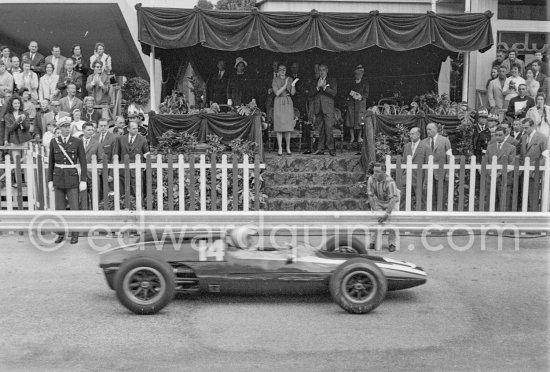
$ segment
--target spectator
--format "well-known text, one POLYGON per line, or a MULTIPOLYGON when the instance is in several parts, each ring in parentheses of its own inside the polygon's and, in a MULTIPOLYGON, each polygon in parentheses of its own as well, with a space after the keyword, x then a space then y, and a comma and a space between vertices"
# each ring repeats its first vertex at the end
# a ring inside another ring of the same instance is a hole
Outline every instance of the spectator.
MULTIPOLYGON (((63 118, 59 123, 61 130, 61 136, 55 140, 50 142, 48 177, 48 186, 51 192, 55 192, 55 206, 56 210, 66 210, 66 199, 71 210, 79 210, 79 190, 84 191, 87 187, 87 171, 86 173, 87 165, 83 144, 81 140, 70 136, 70 118, 63 118), (79 176, 78 169, 78 165, 82 170, 79 176)), ((60 232, 54 244, 59 244, 65 239, 64 232, 60 232)), ((78 241, 78 233, 73 232, 71 238, 71 244, 76 244, 78 241)))
POLYGON ((550 77, 546 77, 544 80, 544 82, 542 87, 540 90, 544 95, 546 97, 545 99, 545 103, 546 105, 550 105, 550 77))
POLYGON ((9 71, 15 78, 15 74, 19 74, 23 71, 22 70, 19 57, 15 56, 12 56, 11 61, 11 67, 9 70, 9 71))
POLYGON ((292 78, 286 76, 286 66, 282 64, 278 66, 278 73, 272 82, 272 90, 275 95, 274 104, 274 131, 276 132, 278 145, 278 155, 282 156, 282 138, 284 132, 286 144, 286 151, 289 156, 291 154, 290 145, 290 136, 295 124, 294 117, 294 111, 293 102, 290 96, 294 94, 296 81, 293 81, 292 78))
POLYGON ((83 134, 83 128, 84 124, 88 123, 90 123, 85 121, 81 120, 81 112, 79 109, 75 109, 72 114, 73 119, 71 123, 71 136, 78 138, 80 138, 83 134))
POLYGON ((545 98, 544 93, 539 93, 536 97, 536 102, 535 106, 529 109, 525 117, 533 120, 536 126, 536 130, 546 136, 548 139, 550 135, 550 106, 545 104, 545 98))
POLYGON ((5 46, 0 46, 0 53, 1 57, 0 58, 0 62, 3 62, 6 67, 6 70, 10 70, 12 61, 11 63, 10 51, 9 47, 5 46))
MULTIPOLYGON (((71 59, 73 60, 73 64, 74 70, 75 71, 79 73, 81 78, 81 84, 82 82, 82 76, 87 76, 89 71, 89 69, 84 66, 83 60, 83 56, 81 50, 81 46, 78 44, 76 44, 72 46, 72 54, 71 59)), ((77 84, 77 86, 80 91, 80 88, 77 84)))
MULTIPOLYGON (((516 154, 516 147, 506 141, 506 129, 499 125, 495 130, 494 142, 490 143, 487 149, 487 163, 490 164, 493 162, 493 157, 497 157, 497 163, 502 166, 503 164, 512 165, 514 162, 516 154)), ((495 210, 499 212, 502 195, 501 191, 504 177, 507 177, 507 189, 505 197, 508 201, 506 210, 510 210, 511 206, 512 188, 513 180, 510 173, 512 169, 507 170, 499 169, 497 173, 495 196, 495 210)), ((487 205, 489 205, 490 197, 491 175, 489 171, 489 178, 486 182, 486 189, 487 205)))
POLYGON ((488 91, 488 99, 490 107, 492 113, 498 113, 500 109, 506 108, 505 104, 505 100, 503 90, 505 86, 506 79, 506 68, 501 66, 502 67, 498 67, 498 76, 494 79, 489 82, 488 91))
POLYGON ((506 67, 507 71, 511 74, 511 69, 514 64, 518 66, 520 76, 524 74, 524 62, 521 60, 517 58, 517 51, 513 49, 511 50, 510 50, 508 54, 508 58, 503 61, 501 65, 506 67))
POLYGON ((38 52, 38 45, 36 41, 31 41, 28 46, 29 52, 24 53, 22 56, 22 62, 29 62, 31 67, 30 66, 31 71, 39 75, 43 74, 45 70, 45 59, 43 55, 38 52))
POLYGON ((448 138, 439 134, 439 129, 436 123, 431 122, 427 126, 428 137, 422 141, 429 146, 433 156, 433 162, 441 167, 433 172, 433 189, 432 210, 437 210, 437 197, 439 193, 439 181, 442 180, 443 184, 443 188, 442 192, 443 198, 443 207, 447 196, 448 181, 445 169, 440 165, 447 164, 452 153, 451 145, 448 138))
MULTIPOLYGON (((35 140, 43 139, 43 135, 47 132, 47 128, 50 123, 53 123, 55 128, 55 121, 53 112, 50 109, 50 102, 47 98, 40 101, 40 107, 37 111, 34 124, 34 130, 35 140)), ((47 146, 46 149, 50 149, 47 146)))
MULTIPOLYGON (((86 159, 86 164, 91 164, 95 154, 97 163, 101 163, 103 155, 102 148, 99 143, 97 139, 93 136, 95 132, 92 123, 85 122, 82 126, 82 133, 83 131, 82 142, 83 142, 86 159)), ((86 198, 81 197, 81 210, 89 209, 92 204, 92 170, 87 168, 87 174, 86 178, 87 186, 86 198)))
POLYGON ((97 61, 93 63, 94 73, 88 77, 86 84, 86 88, 89 96, 93 97, 95 102, 99 105, 108 104, 110 103, 109 88, 109 78, 107 74, 103 70, 103 62, 97 61))
POLYGON ((254 97, 253 90, 250 83, 250 80, 246 71, 248 64, 242 57, 238 57, 235 62, 236 74, 230 78, 228 82, 227 101, 228 105, 237 106, 248 104, 254 97))
POLYGON ((113 130, 113 135, 118 136, 116 137, 120 136, 123 136, 124 134, 124 129, 120 127, 114 127, 113 130))
POLYGON ((89 96, 88 96, 84 98, 83 103, 84 106, 83 111, 83 117, 85 121, 97 123, 101 117, 101 113, 97 110, 96 111, 94 107, 95 105, 95 101, 93 97, 89 96))
POLYGON ((80 99, 76 97, 76 85, 73 83, 69 83, 66 90, 68 95, 59 100, 61 110, 68 112, 72 114, 74 110, 82 111, 83 107, 83 103, 80 99))
POLYGON ((512 121, 512 129, 511 136, 515 139, 521 143, 521 140, 524 133, 523 132, 523 128, 521 123, 521 119, 517 119, 513 120, 508 119, 508 121, 512 121))
POLYGON ((58 100, 52 100, 50 106, 55 122, 59 122, 61 118, 66 117, 70 117, 70 113, 65 111, 60 111, 60 104, 58 100))
MULTIPOLYGON (((108 130, 108 123, 107 119, 100 119, 98 123, 98 131, 93 136, 98 142, 101 148, 102 156, 102 161, 106 159, 110 164, 112 161, 112 153, 116 136, 108 130)), ((108 188, 104 191, 104 185, 103 174, 104 173, 100 172, 99 177, 99 198, 103 200, 104 192, 109 193, 110 189, 108 188)), ((113 177, 109 176, 107 182, 110 183, 113 181, 113 177)))
POLYGON ((534 99, 536 95, 539 90, 540 86, 539 82, 534 78, 534 71, 531 69, 527 69, 526 72, 526 84, 527 92, 528 96, 529 96, 534 99))
MULTIPOLYGON (((9 102, 4 116, 6 139, 10 145, 24 145, 31 139, 29 131, 30 127, 27 117, 24 112, 22 100, 18 97, 12 97, 9 102)), ((17 156, 22 157, 24 152, 21 150, 10 150, 13 159, 17 156)))
POLYGON ((355 142, 355 135, 357 131, 358 142, 362 143, 363 139, 362 134, 364 123, 364 117, 366 113, 366 104, 369 93, 369 83, 363 78, 364 74, 364 69, 362 65, 356 65, 354 72, 354 83, 348 93, 346 98, 347 100, 347 111, 345 125, 350 130, 350 143, 355 142))
POLYGON ((306 96, 305 91, 306 85, 306 81, 300 73, 299 70, 299 64, 296 62, 292 62, 290 68, 291 73, 289 76, 294 80, 298 79, 295 85, 295 93, 293 97, 293 104, 296 114, 298 110, 299 115, 296 115, 302 124, 304 120, 307 120, 306 105, 306 96))
MULTIPOLYGON (((535 61, 539 62, 540 69, 539 71, 544 74, 547 74, 548 72, 544 62, 544 56, 541 51, 535 51, 534 56, 534 60, 533 60, 524 68, 532 68, 535 61)), ((541 84, 542 86, 542 81, 541 84)))
POLYGON ((8 72, 6 70, 6 65, 2 62, 0 62, 0 99, 4 99, 6 94, 7 93, 11 93, 13 92, 14 80, 13 76, 8 72))
MULTIPOLYGON (((504 133, 504 142, 508 143, 516 148, 516 154, 519 155, 521 150, 521 143, 513 137, 511 132, 510 123, 506 121, 498 125, 503 128, 504 128, 505 132, 504 133)), ((491 139, 490 144, 495 142, 496 138, 493 136, 491 139)), ((521 129, 521 122, 519 122, 519 125, 521 129)))
MULTIPOLYGON (((521 159, 524 164, 527 158, 529 158, 529 164, 534 166, 538 160, 542 166, 549 153, 548 142, 548 138, 541 133, 537 131, 535 122, 529 118, 522 119, 522 125, 524 132, 524 136, 522 137, 521 154, 521 159)), ((538 200, 538 195, 534 193, 535 187, 534 172, 529 172, 529 199, 531 202, 528 206, 529 211, 535 211, 536 200, 538 200)))
POLYGON ((94 72, 92 73, 97 73, 96 64, 97 61, 101 62, 101 73, 105 73, 107 75, 111 73, 112 67, 111 56, 105 53, 105 47, 103 43, 99 42, 95 44, 94 53, 90 58, 90 66, 94 72))
POLYGON ((490 82, 498 77, 499 70, 499 66, 493 66, 491 70, 489 79, 487 80, 486 87, 486 91, 487 89, 488 91, 490 82))
MULTIPOLYGON (((426 143, 420 140, 420 129, 417 127, 413 127, 409 132, 410 142, 405 144, 402 156, 402 163, 407 163, 409 154, 412 158, 412 163, 418 166, 417 170, 413 170, 412 174, 411 189, 411 193, 412 199, 417 201, 413 205, 420 203, 421 211, 425 206, 425 191, 423 187, 425 184, 425 177, 424 172, 421 168, 423 164, 427 164, 431 154, 431 150, 426 143), (420 191, 422 196, 420 201, 416 200, 418 181, 420 177, 421 190, 420 191)), ((405 198, 401 200, 404 202, 405 198)))
POLYGON ((492 66, 493 67, 500 67, 502 63, 505 59, 505 51, 503 50, 498 50, 496 54, 496 60, 493 61, 492 66))
POLYGON ((486 109, 482 108, 477 111, 476 118, 476 125, 474 126, 472 138, 473 153, 476 158, 477 163, 481 162, 482 157, 486 152, 488 144, 491 139, 491 133, 487 125, 488 113, 486 109))
POLYGON ((30 95, 29 91, 25 88, 24 89, 18 92, 23 104, 23 110, 25 114, 30 125, 30 129, 29 131, 32 135, 34 131, 34 122, 36 115, 36 109, 34 105, 30 100, 30 95))
POLYGON ((52 139, 56 138, 55 132, 57 128, 54 122, 48 122, 47 125, 47 129, 45 133, 43 134, 42 139, 42 145, 44 149, 45 156, 49 156, 50 143, 52 139))
POLYGON ((532 69, 534 73, 534 77, 537 82, 539 82, 540 87, 542 87, 546 76, 545 74, 541 72, 541 68, 542 62, 538 60, 536 60, 532 62, 531 67, 527 67, 532 69))
MULTIPOLYGON (((372 211, 385 211, 384 216, 379 219, 379 223, 385 222, 390 216, 392 211, 399 211, 400 199, 400 192, 391 176, 386 174, 386 168, 384 164, 380 163, 375 163, 373 167, 373 175, 368 178, 367 185, 367 194, 370 206, 372 211)), ((388 251, 392 252, 396 250, 396 234, 394 229, 390 229, 388 237, 388 251)), ((375 245, 372 241, 377 241, 377 230, 374 230, 369 248, 374 249, 375 245)))
POLYGON ((64 71, 64 68, 66 57, 62 56, 61 54, 61 50, 60 46, 54 45, 52 48, 52 55, 46 57, 45 59, 45 63, 51 63, 54 67, 54 69, 53 74, 57 75, 61 75, 64 71))
POLYGON ((489 131, 491 136, 491 140, 494 137, 495 131, 499 123, 499 119, 498 115, 489 114, 487 118, 487 128, 489 131))
POLYGON ((45 67, 46 72, 39 80, 39 91, 38 89, 39 100, 41 101, 46 98, 46 99, 50 100, 54 99, 58 95, 59 91, 57 87, 59 76, 54 74, 53 73, 54 67, 52 63, 47 63, 45 67))
POLYGON ((531 107, 535 106, 534 100, 527 95, 527 89, 525 84, 520 84, 518 90, 520 94, 516 97, 512 98, 509 103, 508 109, 505 115, 511 118, 525 118, 527 112, 531 107))
POLYGON ((320 76, 316 84, 316 87, 314 95, 314 113, 320 116, 319 140, 318 147, 314 155, 323 155, 325 147, 328 149, 331 156, 335 156, 335 147, 333 135, 333 130, 335 119, 335 115, 334 100, 337 94, 337 84, 336 79, 327 77, 328 71, 328 67, 322 63, 319 67, 320 76))
POLYGON ((509 102, 512 98, 517 97, 519 85, 526 83, 524 79, 519 75, 519 66, 515 65, 511 69, 511 76, 506 79, 503 89, 503 93, 505 96, 505 100, 509 102))
POLYGON ((72 58, 68 58, 65 62, 64 72, 60 75, 58 80, 57 87, 59 89, 61 97, 66 97, 68 93, 67 92, 67 86, 70 84, 74 84, 76 89, 76 97, 81 98, 82 96, 81 90, 82 86, 82 74, 74 69, 74 62, 72 58))
POLYGON ((227 102, 228 76, 226 69, 225 68, 226 65, 224 60, 219 60, 217 63, 217 67, 218 71, 210 76, 207 82, 207 99, 211 106, 213 103, 224 104, 227 102))
POLYGON ((15 82, 18 90, 22 90, 23 88, 27 88, 30 92, 32 102, 37 102, 39 97, 38 96, 38 87, 39 83, 37 74, 30 70, 31 66, 29 62, 23 62, 23 71, 20 76, 15 82))

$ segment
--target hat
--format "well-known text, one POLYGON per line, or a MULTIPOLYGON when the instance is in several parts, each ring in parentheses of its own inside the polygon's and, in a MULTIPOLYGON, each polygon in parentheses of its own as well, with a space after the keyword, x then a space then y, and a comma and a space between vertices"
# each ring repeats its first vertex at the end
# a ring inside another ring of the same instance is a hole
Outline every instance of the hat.
POLYGON ((364 71, 364 69, 362 65, 360 64, 355 67, 354 71, 364 71))
POLYGON ((244 59, 245 58, 239 57, 235 60, 235 62, 234 67, 236 68, 238 64, 242 62, 247 68, 248 64, 244 59))
POLYGON ((499 119, 498 115, 494 114, 489 114, 488 116, 488 120, 491 121, 497 121, 498 123, 499 119))
POLYGON ((488 113, 487 109, 483 108, 480 108, 477 112, 478 117, 488 117, 488 113))
POLYGON ((140 120, 144 120, 144 115, 142 113, 136 112, 132 112, 128 113, 128 119, 139 117, 142 119, 140 120))
POLYGON ((60 117, 57 121, 57 126, 60 127, 66 126, 71 124, 71 120, 70 116, 62 116, 64 117, 60 117))

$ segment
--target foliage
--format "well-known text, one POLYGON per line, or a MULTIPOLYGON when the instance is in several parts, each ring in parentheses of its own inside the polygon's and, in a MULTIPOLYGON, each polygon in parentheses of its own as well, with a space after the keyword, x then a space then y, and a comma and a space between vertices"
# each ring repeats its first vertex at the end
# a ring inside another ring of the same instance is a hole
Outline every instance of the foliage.
MULTIPOLYGON (((136 198, 130 195, 128 196, 121 194, 119 200, 119 208, 122 210, 128 209, 131 210, 136 210, 136 198), (129 198, 129 208, 126 208, 126 199, 129 198)), ((108 194, 107 206, 102 198, 98 205, 99 210, 114 210, 115 201, 114 194, 108 194)))
POLYGON ((186 154, 194 150, 198 143, 197 138, 195 134, 184 131, 179 131, 169 130, 164 133, 158 139, 158 145, 154 149, 153 153, 160 154, 186 154))
POLYGON ((210 1, 206 0, 198 0, 197 5, 198 8, 210 10, 214 8, 214 6, 210 1))
POLYGON ((221 10, 245 10, 254 8, 257 0, 219 0, 216 4, 216 9, 221 10))
POLYGON ((147 81, 140 77, 133 77, 126 81, 122 88, 123 99, 127 101, 127 106, 133 103, 138 106, 145 106, 149 102, 150 96, 150 86, 147 81))
POLYGON ((459 108, 458 104, 455 102, 450 102, 448 95, 444 94, 440 96, 436 93, 432 91, 414 97, 410 105, 399 106, 397 100, 393 102, 394 104, 385 103, 372 108, 373 112, 386 115, 418 115, 427 114, 450 115, 457 115, 459 108))
POLYGON ((188 104, 185 95, 182 93, 174 90, 171 95, 167 95, 164 100, 159 107, 159 112, 162 114, 188 114, 188 104))
POLYGON ((403 154, 405 144, 409 141, 409 131, 403 124, 399 124, 396 126, 397 130, 397 134, 390 137, 390 141, 392 153, 397 154, 403 154))
POLYGON ((241 115, 242 116, 249 116, 259 111, 259 109, 254 98, 252 101, 246 105, 241 105, 241 106, 237 108, 237 113, 241 115))
POLYGON ((458 126, 457 129, 456 143, 453 144, 453 149, 456 154, 463 155, 468 158, 473 155, 473 145, 472 141, 474 130, 474 121, 472 117, 468 111, 464 111, 460 110, 458 113, 458 116, 461 122, 458 126))
POLYGON ((253 141, 238 139, 236 139, 230 142, 230 146, 234 155, 237 156, 239 161, 242 161, 244 155, 248 155, 250 161, 253 161, 255 155, 258 151, 258 144, 253 141))
POLYGON ((226 148, 226 146, 221 142, 222 138, 216 135, 212 134, 207 136, 207 144, 206 153, 211 156, 215 152, 217 156, 216 161, 221 161, 221 157, 226 148))

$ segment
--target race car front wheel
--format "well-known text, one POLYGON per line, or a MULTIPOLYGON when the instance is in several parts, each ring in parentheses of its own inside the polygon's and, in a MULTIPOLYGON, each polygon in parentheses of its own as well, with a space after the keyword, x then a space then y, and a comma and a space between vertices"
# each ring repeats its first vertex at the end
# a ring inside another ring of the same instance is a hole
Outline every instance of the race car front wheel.
POLYGON ((137 257, 122 264, 116 274, 114 284, 117 296, 122 305, 137 314, 142 315, 147 315, 154 314, 161 310, 173 299, 175 292, 175 276, 171 266, 167 263, 148 257, 137 257))
POLYGON ((359 314, 364 314, 369 312, 378 307, 385 297, 387 290, 387 281, 382 271, 372 262, 367 259, 361 258, 356 258, 347 261, 339 266, 335 271, 330 281, 330 292, 333 299, 337 304, 350 313, 359 314))
POLYGON ((333 236, 328 239, 325 245, 325 250, 329 252, 336 251, 338 252, 351 253, 368 254, 367 250, 363 242, 356 237, 347 235, 336 235, 338 236, 333 236))

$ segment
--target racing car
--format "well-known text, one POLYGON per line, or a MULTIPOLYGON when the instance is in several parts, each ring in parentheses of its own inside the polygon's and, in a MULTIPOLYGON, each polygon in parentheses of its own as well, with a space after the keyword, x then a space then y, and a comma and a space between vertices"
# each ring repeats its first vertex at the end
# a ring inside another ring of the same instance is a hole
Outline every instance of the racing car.
POLYGON ((146 233, 135 243, 103 251, 100 255, 100 267, 104 273, 109 287, 114 290, 121 304, 136 314, 155 314, 171 302, 176 292, 189 293, 208 292, 215 293, 249 295, 291 294, 300 295, 330 292, 334 301, 349 313, 362 314, 372 311, 384 300, 387 291, 410 288, 426 283, 427 275, 422 268, 410 263, 368 254, 364 245, 358 238, 349 236, 331 237, 320 249, 303 242, 281 248, 261 243, 256 229, 242 226, 226 231, 196 231, 158 236, 153 232, 146 233))

